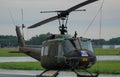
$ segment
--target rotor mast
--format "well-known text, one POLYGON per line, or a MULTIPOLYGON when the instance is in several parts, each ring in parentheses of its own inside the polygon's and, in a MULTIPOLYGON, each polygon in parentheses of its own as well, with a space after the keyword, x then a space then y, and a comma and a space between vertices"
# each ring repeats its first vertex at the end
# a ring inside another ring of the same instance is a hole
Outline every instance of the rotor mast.
POLYGON ((64 17, 58 19, 59 23, 59 30, 62 35, 66 35, 64 34, 68 32, 67 30, 67 27, 68 15, 64 17))
MULTIPOLYGON (((63 22, 62 25, 59 26, 59 30, 62 35, 65 35, 65 33, 67 33, 67 26, 63 22)), ((64 19, 61 19, 62 20, 62 22, 66 21, 64 19)), ((67 21, 67 20, 66 20, 67 21)))

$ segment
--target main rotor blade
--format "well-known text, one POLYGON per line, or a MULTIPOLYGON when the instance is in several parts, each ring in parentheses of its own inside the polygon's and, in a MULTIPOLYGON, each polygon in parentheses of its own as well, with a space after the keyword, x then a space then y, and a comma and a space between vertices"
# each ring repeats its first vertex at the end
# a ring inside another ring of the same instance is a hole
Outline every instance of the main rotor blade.
POLYGON ((93 2, 97 1, 99 0, 88 0, 84 2, 72 7, 67 10, 62 12, 59 14, 57 15, 59 16, 54 16, 42 21, 35 24, 27 28, 34 28, 42 25, 55 20, 59 18, 66 17, 68 15, 69 15, 70 12, 74 11, 79 8, 84 6, 93 2))
POLYGON ((54 16, 52 17, 51 17, 42 21, 35 24, 27 28, 34 28, 42 25, 55 20, 58 19, 58 16, 54 16))
POLYGON ((65 11, 69 13, 75 10, 88 4, 92 3, 96 1, 99 1, 97 0, 88 0, 86 1, 81 3, 77 5, 72 7, 65 11))
MULTIPOLYGON (((53 13, 56 12, 54 13, 58 12, 59 13, 67 11, 65 10, 58 10, 54 11, 42 11, 39 13, 53 13)), ((80 10, 73 10, 76 11, 86 11, 86 9, 82 9, 80 10)))

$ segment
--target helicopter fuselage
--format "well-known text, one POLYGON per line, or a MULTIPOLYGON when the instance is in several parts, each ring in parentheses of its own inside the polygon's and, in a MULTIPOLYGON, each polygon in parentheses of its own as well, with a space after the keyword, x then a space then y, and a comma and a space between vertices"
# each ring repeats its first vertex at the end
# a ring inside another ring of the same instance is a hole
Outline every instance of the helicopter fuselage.
POLYGON ((91 41, 89 39, 83 38, 67 38, 67 39, 63 37, 59 38, 57 38, 44 41, 42 45, 41 54, 41 60, 40 60, 43 67, 47 69, 85 69, 91 67, 94 63, 95 65, 96 59, 96 57, 93 51, 92 44, 91 46, 91 41))

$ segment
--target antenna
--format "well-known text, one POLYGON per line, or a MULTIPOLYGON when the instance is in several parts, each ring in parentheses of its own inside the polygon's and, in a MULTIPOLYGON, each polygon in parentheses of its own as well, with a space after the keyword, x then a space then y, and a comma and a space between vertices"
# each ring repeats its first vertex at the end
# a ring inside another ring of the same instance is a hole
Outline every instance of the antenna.
POLYGON ((24 20, 23 15, 23 7, 21 10, 22 21, 22 34, 24 39, 24 30, 23 30, 25 27, 25 25, 23 23, 23 18, 24 20))
POLYGON ((15 27, 15 22, 12 14, 9 8, 8 9, 9 13, 13 24, 15 27))

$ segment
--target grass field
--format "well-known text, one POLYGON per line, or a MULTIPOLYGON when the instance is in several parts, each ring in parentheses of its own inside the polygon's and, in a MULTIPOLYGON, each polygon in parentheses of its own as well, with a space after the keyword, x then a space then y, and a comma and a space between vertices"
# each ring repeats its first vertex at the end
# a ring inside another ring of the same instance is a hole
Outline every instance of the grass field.
MULTIPOLYGON (((97 62, 94 66, 89 69, 92 73, 93 72, 99 71, 100 73, 109 74, 120 74, 120 61, 104 61, 102 62, 97 62)), ((43 69, 40 64, 39 62, 9 62, 5 63, 0 63, 0 68, 5 69, 12 69, 27 70, 43 70, 43 69)))
MULTIPOLYGON (((19 53, 9 53, 9 51, 14 51, 15 49, 15 51, 19 49, 15 48, 0 48, 0 57, 6 57, 19 56, 27 56, 25 54, 19 53)), ((118 49, 96 49, 94 50, 96 55, 120 55, 120 48, 116 48, 118 49)))
POLYGON ((94 50, 96 55, 120 55, 120 48, 119 48, 113 49, 115 48, 111 49, 113 48, 107 49, 97 48, 95 49, 94 50))
POLYGON ((0 63, 0 68, 5 69, 13 69, 26 70, 43 70, 43 68, 42 68, 40 63, 38 62, 3 62, 5 63, 0 63))
POLYGON ((120 61, 102 61, 100 62, 96 62, 98 63, 93 66, 94 67, 89 68, 90 71, 95 72, 96 72, 97 69, 100 73, 107 74, 120 74, 120 61))
POLYGON ((25 54, 21 53, 8 53, 11 51, 18 51, 18 49, 16 48, 0 48, 0 57, 4 57, 17 56, 27 56, 25 54))

